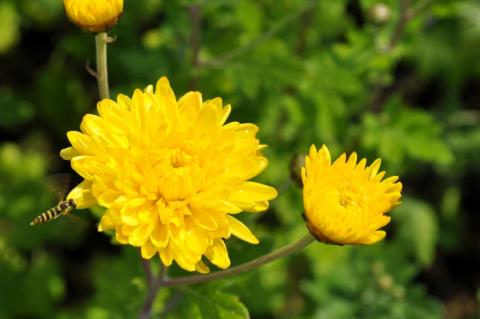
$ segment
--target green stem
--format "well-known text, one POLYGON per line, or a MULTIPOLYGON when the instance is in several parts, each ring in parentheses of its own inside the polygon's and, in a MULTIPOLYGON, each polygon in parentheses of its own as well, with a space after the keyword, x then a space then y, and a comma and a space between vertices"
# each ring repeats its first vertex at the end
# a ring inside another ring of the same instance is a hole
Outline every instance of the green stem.
POLYGON ((108 78, 107 57, 107 49, 108 37, 106 32, 102 32, 95 35, 96 53, 96 64, 97 70, 96 74, 98 86, 99 94, 101 100, 108 98, 110 97, 109 90, 108 78))
POLYGON ((163 279, 166 274, 166 268, 161 263, 160 267, 161 267, 157 277, 153 276, 151 271, 151 267, 150 262, 142 259, 142 264, 144 268, 146 277, 147 289, 147 295, 139 316, 139 319, 148 319, 150 318, 153 305, 158 292, 163 285, 163 279))
POLYGON ((195 275, 183 277, 167 279, 163 279, 162 286, 165 287, 169 287, 181 285, 187 285, 200 283, 209 281, 245 272, 259 267, 270 262, 302 249, 316 240, 312 235, 308 234, 297 241, 288 245, 282 247, 266 255, 260 257, 251 261, 229 269, 205 275, 195 275))

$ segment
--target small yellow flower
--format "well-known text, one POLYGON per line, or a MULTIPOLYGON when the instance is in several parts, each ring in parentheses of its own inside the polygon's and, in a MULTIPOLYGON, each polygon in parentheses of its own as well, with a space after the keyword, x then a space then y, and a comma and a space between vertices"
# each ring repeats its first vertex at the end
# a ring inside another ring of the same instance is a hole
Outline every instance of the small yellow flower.
POLYGON ((344 153, 332 164, 329 151, 324 144, 318 152, 312 144, 309 154, 305 159, 305 165, 302 169, 302 178, 304 186, 303 195, 304 200, 305 216, 309 230, 318 240, 328 243, 341 244, 371 244, 384 239, 386 232, 378 229, 389 223, 390 218, 384 214, 400 203, 402 184, 398 180, 397 176, 390 177, 382 181, 385 172, 378 172, 381 162, 379 158, 366 168, 366 159, 362 159, 357 165, 357 153, 352 153, 348 159, 344 153))
POLYGON ((116 24, 123 10, 123 0, 64 0, 64 5, 68 18, 76 25, 82 29, 92 32, 101 32, 106 31, 116 24))
POLYGON ((229 105, 223 107, 221 98, 203 101, 200 92, 190 92, 177 100, 167 79, 163 77, 157 83, 155 91, 151 85, 143 91, 137 89, 131 98, 120 94, 116 101, 105 99, 97 104, 99 116, 89 114, 84 117, 80 127, 82 132, 72 131, 66 133, 72 146, 61 151, 61 157, 71 161, 72 168, 85 179, 66 198, 75 200, 77 207, 82 208, 98 204, 107 208, 98 227, 100 231, 114 230, 118 243, 140 247, 143 258, 148 259, 158 254, 165 265, 170 265, 174 259, 182 268, 190 271, 209 272, 202 260, 203 255, 219 268, 228 268, 230 263, 224 240, 233 235, 249 243, 256 244, 258 240, 245 225, 232 215, 242 211, 257 212, 267 210, 270 200, 277 196, 276 189, 259 183, 248 181, 266 168, 268 161, 261 153, 265 146, 260 144, 256 136, 258 129, 255 125, 235 122, 225 123, 231 110, 229 105))

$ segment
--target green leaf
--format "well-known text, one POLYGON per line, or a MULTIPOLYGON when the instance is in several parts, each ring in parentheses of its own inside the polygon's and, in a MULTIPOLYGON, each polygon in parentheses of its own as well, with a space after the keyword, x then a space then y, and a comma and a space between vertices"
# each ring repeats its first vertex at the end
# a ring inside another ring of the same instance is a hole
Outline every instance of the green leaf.
POLYGON ((407 197, 395 211, 394 220, 398 222, 400 229, 400 235, 405 242, 411 245, 413 251, 412 252, 420 264, 425 266, 431 264, 435 257, 435 249, 438 238, 438 221, 435 212, 431 206, 425 202, 415 199, 407 197))
POLYGON ((364 147, 372 151, 377 150, 378 154, 391 166, 401 166, 406 158, 414 162, 413 166, 418 165, 419 161, 426 163, 432 163, 441 166, 447 166, 453 163, 454 159, 453 153, 446 141, 444 136, 444 129, 440 121, 436 119, 429 113, 419 109, 412 108, 408 108, 401 106, 399 101, 392 100, 387 110, 380 114, 374 114, 366 113, 363 115, 361 140, 364 147))
POLYGON ((2 30, 0 33, 0 54, 1 54, 9 50, 18 40, 20 36, 19 25, 19 18, 14 6, 11 3, 2 1, 0 4, 0 30, 2 30))
POLYGON ((248 309, 241 302, 238 297, 230 293, 223 291, 225 284, 219 283, 186 288, 182 288, 180 291, 181 300, 176 306, 173 312, 168 318, 211 319, 241 319, 250 318, 249 316, 248 309))

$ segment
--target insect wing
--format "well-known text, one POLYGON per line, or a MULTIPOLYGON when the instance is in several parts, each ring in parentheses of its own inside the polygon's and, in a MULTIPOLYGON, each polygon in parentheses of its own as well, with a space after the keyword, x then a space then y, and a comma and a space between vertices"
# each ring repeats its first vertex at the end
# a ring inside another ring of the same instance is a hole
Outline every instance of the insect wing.
POLYGON ((46 181, 47 187, 48 190, 52 193, 56 194, 58 197, 58 202, 62 202, 65 197, 66 193, 69 188, 71 180, 71 176, 70 175, 65 173, 66 174, 55 174, 48 177, 46 181))

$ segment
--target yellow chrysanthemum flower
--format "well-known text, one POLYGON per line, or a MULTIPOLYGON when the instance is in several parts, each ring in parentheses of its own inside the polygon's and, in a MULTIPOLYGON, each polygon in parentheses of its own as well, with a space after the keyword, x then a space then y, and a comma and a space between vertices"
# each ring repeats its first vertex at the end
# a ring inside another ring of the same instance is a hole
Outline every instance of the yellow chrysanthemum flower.
POLYGON ((390 217, 383 215, 398 204, 401 197, 402 184, 398 180, 397 176, 390 177, 382 181, 385 171, 378 173, 381 162, 379 158, 366 168, 366 158, 357 163, 357 153, 352 153, 348 159, 344 153, 332 164, 329 151, 324 144, 318 152, 312 144, 309 154, 305 159, 305 165, 302 169, 302 178, 304 186, 303 195, 304 200, 305 216, 309 230, 318 240, 328 243, 341 244, 371 244, 384 239, 386 232, 378 229, 389 223, 390 217))
POLYGON ((242 211, 257 212, 267 210, 269 201, 277 196, 276 189, 259 183, 248 181, 266 168, 268 161, 260 152, 266 147, 255 138, 258 128, 254 125, 235 122, 225 123, 231 110, 229 105, 223 107, 221 98, 203 101, 200 92, 189 92, 177 101, 167 79, 163 77, 157 83, 155 91, 151 85, 143 91, 137 89, 131 98, 120 94, 116 101, 105 99, 97 104, 99 116, 89 114, 84 117, 80 127, 82 132, 72 131, 66 133, 72 146, 61 151, 61 157, 71 161, 72 168, 85 179, 66 198, 75 200, 79 209, 97 204, 107 208, 101 219, 99 231, 114 230, 118 243, 141 247, 141 255, 147 260, 158 253, 167 267, 174 260, 183 268, 190 271, 208 272, 208 268, 202 261, 203 255, 220 268, 228 268, 230 263, 224 240, 232 235, 252 244, 258 243, 257 239, 246 226, 232 215, 242 211))
POLYGON ((102 32, 108 30, 116 24, 123 10, 123 0, 64 0, 64 5, 67 16, 73 23, 82 29, 92 32, 102 32))

